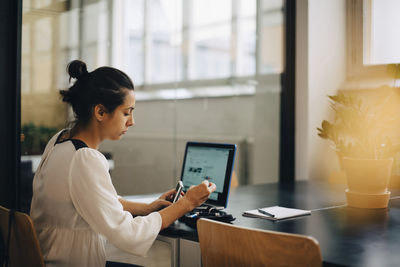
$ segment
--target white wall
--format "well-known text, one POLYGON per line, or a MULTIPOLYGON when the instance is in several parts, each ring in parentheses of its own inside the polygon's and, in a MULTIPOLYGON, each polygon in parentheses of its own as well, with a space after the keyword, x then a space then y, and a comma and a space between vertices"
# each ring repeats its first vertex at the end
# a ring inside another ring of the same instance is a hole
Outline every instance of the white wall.
POLYGON ((345 80, 346 76, 346 0, 297 0, 297 37, 296 46, 297 50, 296 63, 296 179, 327 179, 332 171, 339 169, 338 161, 328 142, 318 137, 316 128, 320 126, 323 119, 332 119, 333 114, 330 110, 327 95, 335 94, 345 80))

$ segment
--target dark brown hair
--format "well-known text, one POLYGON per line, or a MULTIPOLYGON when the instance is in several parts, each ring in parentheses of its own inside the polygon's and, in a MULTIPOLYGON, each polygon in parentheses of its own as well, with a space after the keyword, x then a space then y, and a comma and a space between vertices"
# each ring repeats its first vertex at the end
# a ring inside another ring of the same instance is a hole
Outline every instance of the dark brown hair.
POLYGON ((71 78, 76 79, 75 83, 67 90, 60 90, 62 101, 70 104, 74 112, 76 124, 85 125, 90 121, 94 107, 98 104, 102 104, 105 108, 107 113, 112 113, 119 105, 123 104, 126 93, 126 89, 130 90, 134 90, 134 86, 132 80, 123 72, 117 69, 110 67, 101 67, 89 73, 85 63, 79 60, 74 60, 68 64, 67 71, 71 78))

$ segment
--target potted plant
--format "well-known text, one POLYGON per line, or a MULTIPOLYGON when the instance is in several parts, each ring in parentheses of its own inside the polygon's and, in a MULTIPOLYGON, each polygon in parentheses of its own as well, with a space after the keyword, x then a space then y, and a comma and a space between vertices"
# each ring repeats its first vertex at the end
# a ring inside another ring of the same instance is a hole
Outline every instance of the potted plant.
POLYGON ((21 142, 21 155, 41 155, 43 152, 47 143, 53 135, 57 133, 58 129, 54 127, 41 126, 37 126, 32 123, 28 123, 21 126, 21 131, 23 135, 23 142, 21 142))
POLYGON ((339 93, 337 95, 329 96, 331 108, 335 111, 335 118, 333 122, 323 120, 321 128, 317 128, 320 137, 331 141, 333 149, 337 152, 342 168, 346 175, 348 189, 346 189, 347 202, 349 206, 365 208, 382 208, 387 207, 390 193, 387 189, 393 163, 393 154, 398 151, 398 147, 393 146, 390 139, 390 135, 393 124, 393 117, 388 114, 385 108, 385 99, 378 103, 371 105, 367 105, 363 103, 362 99, 351 94, 339 93))

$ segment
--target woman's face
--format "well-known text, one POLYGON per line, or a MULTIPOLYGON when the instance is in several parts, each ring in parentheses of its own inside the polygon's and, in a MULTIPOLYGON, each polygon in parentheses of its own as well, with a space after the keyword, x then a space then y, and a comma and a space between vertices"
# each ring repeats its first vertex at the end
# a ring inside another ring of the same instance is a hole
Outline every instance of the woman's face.
POLYGON ((119 140, 122 136, 122 135, 126 133, 129 127, 134 125, 135 123, 133 115, 133 111, 135 107, 135 95, 133 90, 126 90, 126 94, 125 96, 124 103, 119 106, 111 113, 106 114, 102 124, 102 130, 104 139, 119 140))

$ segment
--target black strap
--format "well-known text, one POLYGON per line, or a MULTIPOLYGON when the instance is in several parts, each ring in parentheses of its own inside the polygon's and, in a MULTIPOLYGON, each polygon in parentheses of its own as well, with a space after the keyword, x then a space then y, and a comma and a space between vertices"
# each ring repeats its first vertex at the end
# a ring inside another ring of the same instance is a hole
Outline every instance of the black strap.
POLYGON ((12 228, 12 226, 14 222, 15 212, 14 210, 10 210, 9 212, 8 229, 7 240, 5 254, 5 267, 8 267, 9 259, 9 252, 10 240, 12 228))
POLYGON ((73 144, 76 150, 80 150, 78 149, 88 147, 83 141, 76 139, 69 139, 73 144))
POLYGON ((65 129, 59 134, 54 145, 55 145, 66 142, 67 141, 71 141, 73 144, 76 150, 80 150, 78 149, 88 147, 82 140, 70 138, 65 139, 61 140, 62 135, 69 130, 65 129))

